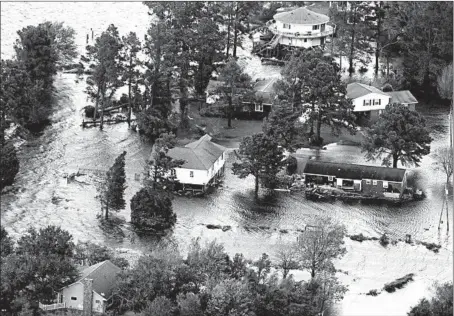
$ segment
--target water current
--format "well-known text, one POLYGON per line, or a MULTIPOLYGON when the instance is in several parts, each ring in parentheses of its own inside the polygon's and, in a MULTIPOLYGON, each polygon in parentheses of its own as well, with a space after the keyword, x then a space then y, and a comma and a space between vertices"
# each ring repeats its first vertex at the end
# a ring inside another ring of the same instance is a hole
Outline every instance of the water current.
MULTIPOLYGON (((297 194, 279 193, 273 196, 261 196, 257 202, 253 198, 253 178, 239 179, 227 169, 224 185, 206 198, 193 198, 177 197, 173 204, 178 217, 176 227, 168 239, 178 244, 183 252, 193 237, 208 240, 217 239, 224 244, 229 253, 241 252, 250 258, 257 258, 263 251, 273 256, 283 243, 295 240, 298 230, 312 223, 320 216, 329 216, 344 224, 350 234, 362 233, 371 237, 387 233, 393 238, 403 238, 410 233, 415 240, 440 243, 442 247, 437 255, 420 245, 409 245, 402 242, 384 248, 374 241, 356 242, 346 239, 347 255, 336 263, 337 268, 348 272, 338 274, 341 281, 349 286, 349 291, 337 309, 339 315, 404 315, 422 296, 431 296, 433 283, 452 280, 452 207, 449 214, 451 231, 447 233, 445 224, 439 232, 437 228, 443 197, 444 175, 433 167, 433 154, 423 157, 421 166, 410 171, 427 195, 426 199, 401 206, 337 202, 331 203, 312 202, 297 194), (386 283, 409 273, 415 273, 415 280, 393 294, 384 292, 375 297, 365 295, 370 289, 379 289, 386 283), (231 225, 231 231, 209 230, 204 224, 231 225)), ((64 175, 82 168, 106 170, 123 150, 127 151, 126 165, 127 181, 126 198, 128 202, 141 185, 134 175, 142 173, 151 148, 124 124, 107 126, 103 131, 81 128, 82 109, 86 104, 84 80, 77 80, 72 74, 60 74, 56 76, 56 95, 52 123, 42 134, 31 139, 19 150, 20 170, 15 182, 16 191, 1 196, 1 222, 16 239, 30 226, 41 227, 50 224, 58 225, 70 232, 76 240, 86 240, 106 244, 131 254, 136 254, 148 251, 152 244, 151 240, 137 237, 124 226, 125 238, 119 238, 103 231, 96 217, 99 209, 92 177, 80 178, 80 182, 67 183, 64 175)), ((118 27, 121 35, 134 30, 142 39, 150 19, 145 6, 138 2, 120 3, 69 2, 65 3, 25 2, 1 3, 1 58, 10 58, 13 52, 12 46, 18 29, 47 20, 64 22, 76 30, 78 46, 82 52, 86 36, 91 27, 97 35, 113 23, 118 27)), ((428 107, 420 103, 417 109, 425 116, 433 138, 432 151, 448 143, 448 110, 442 107, 428 107)), ((303 149, 296 152, 299 157, 314 156, 320 160, 375 164, 365 161, 358 147, 329 144, 326 150, 319 151, 303 149)), ((253 78, 279 75, 279 68, 275 66, 262 67, 259 60, 243 51, 241 61, 253 78)), ((129 222, 129 206, 117 215, 129 222)), ((295 278, 306 278, 306 273, 295 271, 295 278)))

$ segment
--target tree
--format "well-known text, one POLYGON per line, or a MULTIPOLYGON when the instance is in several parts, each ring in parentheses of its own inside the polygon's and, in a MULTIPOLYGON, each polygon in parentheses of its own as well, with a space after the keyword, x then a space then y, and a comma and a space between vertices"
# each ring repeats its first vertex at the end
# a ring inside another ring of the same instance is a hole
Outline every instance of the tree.
POLYGON ((418 166, 422 156, 430 153, 430 144, 432 140, 426 127, 424 118, 418 112, 409 110, 406 106, 397 104, 389 104, 385 109, 381 115, 379 120, 370 128, 366 128, 366 136, 362 146, 362 151, 366 153, 366 160, 373 160, 378 159, 385 155, 382 161, 382 165, 388 166, 392 163, 393 168, 397 167, 398 160, 405 166, 410 165, 414 165, 418 166))
POLYGON ((262 129, 264 134, 268 137, 273 139, 283 148, 288 151, 293 152, 301 146, 301 136, 304 132, 304 126, 299 122, 300 113, 294 110, 292 106, 285 103, 280 104, 276 104, 272 109, 264 123, 262 129))
POLYGON ((429 300, 425 298, 421 299, 417 305, 411 308, 410 312, 406 315, 411 316, 449 316, 453 314, 453 300, 452 296, 453 288, 452 281, 451 283, 447 283, 441 284, 437 284, 436 289, 435 296, 429 300))
POLYGON ((164 133, 156 141, 153 147, 152 156, 148 164, 148 175, 145 181, 145 185, 150 187, 155 190, 170 192, 172 191, 177 180, 175 173, 175 168, 178 168, 184 164, 184 160, 174 159, 167 155, 169 150, 175 146, 176 140, 174 135, 164 133))
POLYGON ((244 137, 239 147, 240 162, 233 163, 232 170, 234 174, 241 178, 244 178, 252 174, 255 178, 255 196, 258 197, 259 180, 272 182, 280 168, 282 164, 283 156, 282 148, 280 148, 274 140, 267 138, 263 133, 244 137))
POLYGON ((86 91, 89 97, 95 101, 95 112, 94 119, 96 122, 96 118, 98 111, 98 103, 101 102, 101 116, 100 129, 103 129, 104 110, 110 102, 117 89, 123 85, 121 78, 122 69, 121 56, 122 43, 116 27, 112 24, 100 36, 96 38, 94 46, 87 46, 87 52, 88 58, 94 62, 89 66, 92 70, 92 74, 87 79, 87 87, 86 91))
POLYGON ((162 134, 167 133, 173 132, 177 129, 177 124, 172 121, 171 108, 170 104, 164 103, 156 103, 151 107, 137 114, 137 122, 140 133, 146 136, 151 142, 155 142, 162 134))
POLYGON ((52 39, 52 47, 55 52, 57 56, 57 61, 56 65, 59 70, 63 65, 68 65, 78 56, 77 50, 77 46, 75 42, 75 37, 76 33, 74 29, 68 26, 65 27, 63 22, 45 22, 44 24, 48 30, 52 39))
POLYGON ((8 234, 7 230, 2 226, 0 226, 0 258, 3 258, 7 256, 12 253, 13 253, 14 247, 14 243, 12 239, 8 234))
POLYGON ((138 229, 142 231, 160 232, 172 227, 176 221, 176 216, 173 211, 171 198, 166 194, 162 194, 162 191, 156 190, 146 187, 138 191, 131 200, 131 223, 138 229))
POLYGON ((196 316, 203 315, 203 313, 201 307, 199 295, 190 292, 185 294, 182 293, 177 296, 177 302, 179 309, 180 314, 178 315, 185 316, 196 316))
POLYGON ((231 128, 232 127, 231 123, 234 109, 234 104, 239 104, 242 98, 249 96, 252 92, 251 78, 246 74, 245 74, 241 68, 234 59, 230 59, 220 72, 219 76, 219 80, 223 82, 224 84, 218 87, 217 90, 227 101, 227 109, 228 127, 231 128))
POLYGON ((126 150, 117 157, 114 163, 107 173, 103 184, 101 187, 101 192, 100 196, 102 208, 105 210, 105 219, 108 220, 109 209, 117 211, 124 208, 126 203, 124 199, 124 192, 126 188, 125 161, 126 150))
POLYGON ((79 264, 86 265, 93 265, 106 260, 110 260, 114 264, 123 269, 129 267, 129 263, 125 258, 116 257, 111 249, 106 246, 96 244, 88 241, 89 242, 80 242, 76 245, 74 253, 74 258, 79 264))
POLYGON ((146 316, 171 316, 175 315, 174 313, 175 307, 172 301, 169 299, 163 296, 157 296, 152 302, 148 304, 144 310, 141 315, 146 316))
POLYGON ((296 248, 295 250, 295 245, 281 245, 278 250, 276 256, 278 261, 277 262, 276 267, 283 270, 282 271, 283 275, 283 279, 286 279, 290 271, 290 270, 294 270, 299 268, 298 258, 296 248))
POLYGON ((133 85, 136 85, 138 83, 140 72, 136 69, 140 62, 137 56, 141 49, 141 44, 139 40, 134 32, 130 32, 127 36, 123 36, 122 40, 123 44, 122 58, 125 62, 125 65, 122 67, 126 70, 123 75, 123 80, 127 82, 128 86, 128 124, 130 127, 132 107, 132 93, 133 85))
POLYGON ((5 142, 0 140, 0 146, 1 144, 0 153, 0 161, 2 162, 0 166, 0 190, 9 185, 13 184, 15 177, 19 170, 19 161, 16 154, 16 150, 14 146, 11 142, 7 141, 5 142))
POLYGON ((337 6, 333 6, 331 13, 332 19, 337 27, 340 46, 340 59, 343 55, 348 56, 349 62, 349 75, 352 76, 355 69, 354 62, 357 60, 366 66, 370 61, 369 53, 371 49, 369 41, 370 35, 370 31, 365 20, 365 18, 370 12, 369 2, 349 2, 343 10, 338 10, 337 6))
POLYGON ((443 171, 446 175, 446 184, 449 185, 449 180, 453 173, 453 165, 454 165, 452 148, 448 146, 437 149, 434 156, 436 168, 443 171))
POLYGON ((453 95, 453 84, 454 86, 453 78, 453 64, 451 63, 442 69, 440 74, 437 78, 437 84, 438 92, 441 98, 451 100, 452 103, 453 95))
POLYGON ((298 260, 301 267, 310 271, 312 279, 313 278, 322 271, 334 272, 334 267, 332 261, 337 258, 341 257, 345 254, 346 250, 344 246, 344 239, 346 232, 345 226, 334 224, 328 219, 326 219, 317 221, 316 229, 312 231, 307 230, 300 235, 297 242, 298 260))

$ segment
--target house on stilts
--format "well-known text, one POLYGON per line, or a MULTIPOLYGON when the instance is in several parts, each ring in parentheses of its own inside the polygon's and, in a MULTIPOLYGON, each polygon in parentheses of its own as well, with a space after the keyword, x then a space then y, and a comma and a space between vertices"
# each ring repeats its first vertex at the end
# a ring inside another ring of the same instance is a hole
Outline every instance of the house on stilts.
POLYGON ((224 174, 226 157, 226 148, 211 141, 211 136, 205 135, 198 140, 190 143, 182 147, 175 147, 169 150, 167 155, 174 159, 183 160, 184 164, 179 167, 172 170, 173 175, 177 181, 176 186, 176 190, 191 191, 194 193, 204 193, 209 187, 218 184, 224 174))

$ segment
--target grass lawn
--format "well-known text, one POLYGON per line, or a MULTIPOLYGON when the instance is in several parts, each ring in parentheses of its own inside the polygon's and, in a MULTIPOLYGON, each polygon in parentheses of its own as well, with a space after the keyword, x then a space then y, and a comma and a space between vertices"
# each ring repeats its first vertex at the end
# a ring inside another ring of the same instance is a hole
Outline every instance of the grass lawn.
MULTIPOLYGON (((208 133, 218 143, 229 148, 238 148, 241 141, 244 136, 249 136, 262 131, 262 126, 263 122, 259 120, 232 120, 232 128, 227 128, 227 118, 203 117, 199 114, 198 104, 191 104, 189 111, 190 123, 191 127, 190 130, 179 130, 177 134, 180 145, 184 145, 199 138, 203 132, 208 133)), ((363 138, 361 131, 355 135, 351 135, 346 129, 343 129, 341 135, 337 136, 331 135, 331 131, 330 126, 322 125, 321 130, 321 135, 324 140, 324 144, 337 143, 341 143, 345 145, 360 145, 363 138)), ((308 143, 302 147, 309 147, 308 143)))

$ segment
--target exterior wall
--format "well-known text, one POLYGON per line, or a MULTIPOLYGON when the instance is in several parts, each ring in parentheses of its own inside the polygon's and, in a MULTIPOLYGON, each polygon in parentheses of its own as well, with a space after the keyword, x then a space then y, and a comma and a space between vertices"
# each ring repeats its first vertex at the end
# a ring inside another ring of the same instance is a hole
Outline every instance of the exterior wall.
MULTIPOLYGON (((303 24, 305 25, 299 24, 291 24, 290 29, 282 27, 284 23, 280 21, 276 21, 276 28, 278 32, 287 32, 304 34, 305 33, 311 32, 311 34, 320 34, 320 26, 318 30, 312 30, 313 25, 303 24)), ((318 24, 313 24, 316 25, 318 24)))
POLYGON ((365 179, 362 180, 363 192, 364 193, 370 195, 378 196, 382 196, 385 194, 383 193, 387 191, 387 188, 384 188, 384 182, 387 182, 389 186, 390 185, 394 186, 395 188, 399 189, 400 193, 400 196, 403 192, 403 188, 405 187, 406 180, 406 176, 401 184, 401 182, 394 182, 388 181, 376 180, 376 185, 374 185, 374 180, 370 179, 370 184, 367 184, 367 180, 365 179))
POLYGON ((325 23, 325 29, 322 33, 321 28, 321 24, 315 24, 311 25, 307 24, 290 24, 290 29, 283 27, 284 23, 280 21, 276 21, 276 22, 270 29, 273 33, 283 35, 279 40, 279 44, 289 46, 307 48, 321 45, 321 41, 320 38, 330 36, 334 31, 333 27, 325 23), (319 25, 319 29, 315 30, 312 29, 313 25, 319 25))
POLYGON ((177 180, 182 184, 206 185, 225 164, 226 153, 224 152, 222 156, 221 155, 210 168, 209 170, 200 170, 181 168, 175 168, 176 176, 177 180), (190 174, 191 170, 195 176, 191 177, 190 178, 190 174))
POLYGON ((105 299, 99 294, 95 292, 93 292, 93 309, 92 309, 94 312, 103 313, 105 312, 105 299))
POLYGON ((69 308, 81 310, 83 309, 83 284, 78 282, 74 284, 64 289, 63 288, 62 295, 63 295, 62 302, 66 303, 66 307, 69 308), (71 297, 75 297, 78 299, 76 300, 72 300, 71 297))
POLYGON ((388 106, 391 97, 375 93, 371 93, 360 98, 359 96, 358 98, 352 100, 352 102, 354 106, 354 110, 352 110, 356 112, 361 111, 384 110, 386 106, 387 104, 388 106), (364 100, 376 100, 378 99, 382 100, 381 101, 380 105, 368 105, 364 106, 364 100))

